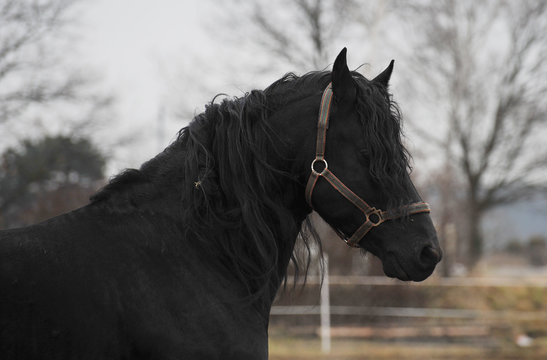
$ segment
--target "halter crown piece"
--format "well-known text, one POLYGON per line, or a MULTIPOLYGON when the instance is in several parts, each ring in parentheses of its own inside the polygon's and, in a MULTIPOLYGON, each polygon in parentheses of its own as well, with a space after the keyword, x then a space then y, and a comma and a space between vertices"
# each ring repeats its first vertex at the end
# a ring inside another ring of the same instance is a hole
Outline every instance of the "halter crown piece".
POLYGON ((372 207, 352 191, 339 179, 329 170, 327 162, 325 158, 326 136, 328 125, 330 107, 333 95, 331 82, 324 91, 322 97, 319 118, 317 127, 316 156, 311 165, 311 172, 307 182, 305 193, 307 203, 313 208, 312 201, 312 197, 313 191, 318 180, 321 177, 327 180, 330 185, 340 193, 361 211, 365 216, 365 221, 354 233, 351 237, 347 238, 341 234, 348 246, 355 247, 359 247, 360 240, 374 227, 378 226, 386 221, 401 217, 403 212, 407 214, 430 213, 430 205, 424 202, 417 202, 402 207, 394 214, 372 207))

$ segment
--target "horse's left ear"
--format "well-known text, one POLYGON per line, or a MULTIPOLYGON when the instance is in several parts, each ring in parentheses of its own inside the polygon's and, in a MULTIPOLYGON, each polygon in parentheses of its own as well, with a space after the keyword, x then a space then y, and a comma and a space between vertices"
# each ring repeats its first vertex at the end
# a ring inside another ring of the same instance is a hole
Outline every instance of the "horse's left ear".
POLYGON ((371 81, 379 83, 383 85, 387 88, 393 69, 394 64, 394 60, 391 60, 391 61, 388 67, 371 81))
POLYGON ((338 101, 352 101, 356 95, 356 91, 354 81, 347 65, 346 56, 347 49, 344 47, 337 57, 334 63, 332 73, 332 87, 334 98, 338 101))

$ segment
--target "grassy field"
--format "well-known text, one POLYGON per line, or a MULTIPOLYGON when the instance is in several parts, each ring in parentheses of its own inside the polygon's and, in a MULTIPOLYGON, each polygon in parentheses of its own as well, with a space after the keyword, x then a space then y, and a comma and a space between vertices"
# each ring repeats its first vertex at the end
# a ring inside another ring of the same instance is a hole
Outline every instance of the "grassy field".
MULTIPOLYGON (((318 335, 319 315, 279 315, 271 317, 270 328, 270 359, 276 360, 367 359, 427 360, 436 359, 509 360, 543 360, 547 359, 547 292, 544 275, 538 278, 520 277, 507 284, 507 278, 465 280, 462 284, 438 280, 438 284, 433 281, 425 285, 395 283, 391 284, 330 284, 331 309, 339 305, 373 310, 366 312, 346 314, 331 314, 332 338, 331 352, 327 354, 321 352, 321 343, 318 335), (399 310, 412 310, 409 314, 399 310)), ((309 286, 287 300, 280 298, 278 305, 317 305, 318 287, 309 286)))
POLYGON ((535 341, 533 346, 522 348, 511 342, 502 343, 497 346, 482 346, 478 344, 423 343, 387 342, 382 342, 366 340, 351 340, 333 339, 331 351, 328 355, 321 352, 321 346, 319 338, 301 338, 277 336, 270 336, 270 360, 286 360, 331 359, 342 360, 371 359, 380 360, 385 359, 422 360, 449 359, 468 360, 472 359, 483 360, 523 360, 527 359, 534 360, 547 359, 547 338, 540 341, 535 341))

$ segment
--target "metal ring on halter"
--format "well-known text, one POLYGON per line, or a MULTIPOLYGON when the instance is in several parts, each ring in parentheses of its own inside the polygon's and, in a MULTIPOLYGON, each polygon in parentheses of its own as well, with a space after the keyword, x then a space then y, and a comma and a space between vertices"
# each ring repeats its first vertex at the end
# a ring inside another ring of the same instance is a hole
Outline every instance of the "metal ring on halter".
POLYGON ((326 160, 323 158, 316 158, 312 161, 311 166, 311 170, 314 174, 318 176, 322 176, 328 168, 328 164, 326 160), (320 161, 324 163, 324 169, 319 172, 315 170, 314 165, 319 161, 320 161))

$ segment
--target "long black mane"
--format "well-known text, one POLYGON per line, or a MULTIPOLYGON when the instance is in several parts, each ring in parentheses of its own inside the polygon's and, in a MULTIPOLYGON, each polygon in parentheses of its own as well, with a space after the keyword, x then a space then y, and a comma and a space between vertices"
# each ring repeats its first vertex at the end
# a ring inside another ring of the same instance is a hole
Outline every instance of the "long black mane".
MULTIPOLYGON (((270 115, 285 104, 324 90, 330 79, 330 72, 314 72, 299 77, 293 74, 288 74, 262 91, 254 90, 242 96, 209 103, 204 112, 196 116, 189 125, 180 131, 177 140, 162 153, 142 166, 140 170, 129 170, 117 176, 91 199, 93 203, 108 201, 138 204, 139 199, 152 197, 168 184, 173 197, 180 198, 180 208, 177 212, 184 230, 184 238, 180 241, 193 241, 212 256, 217 257, 225 268, 243 281, 250 295, 260 296, 272 288, 276 288, 286 275, 286 265, 278 262, 293 250, 295 238, 302 239, 303 248, 308 249, 306 258, 302 261, 291 255, 295 268, 307 272, 312 229, 308 220, 303 228, 287 208, 287 183, 293 190, 304 186, 303 180, 291 172, 290 159, 285 159, 279 150, 282 142, 273 131, 269 121, 270 115)), ((400 114, 386 89, 354 73, 358 91, 357 112, 361 121, 369 158, 371 175, 385 187, 393 205, 405 200, 400 197, 407 193, 403 179, 408 167, 408 155, 401 142, 400 114)), ((310 127, 310 136, 314 136, 316 129, 310 127)), ((137 205, 131 211, 139 210, 137 205)))

